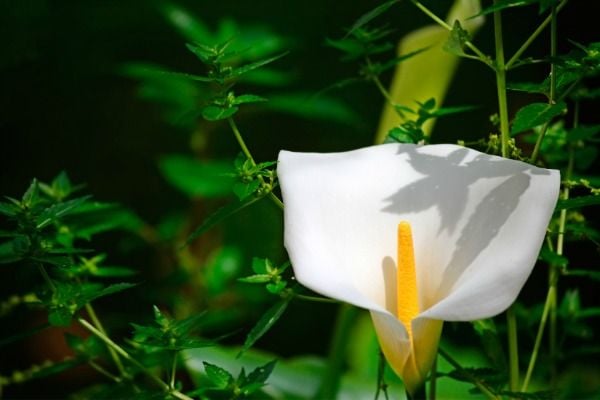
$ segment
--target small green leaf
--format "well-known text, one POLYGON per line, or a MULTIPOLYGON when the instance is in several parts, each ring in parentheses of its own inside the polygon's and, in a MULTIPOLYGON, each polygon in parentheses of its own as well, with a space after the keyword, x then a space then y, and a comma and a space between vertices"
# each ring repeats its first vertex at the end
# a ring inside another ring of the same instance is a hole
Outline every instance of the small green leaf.
POLYGON ((556 104, 538 103, 532 103, 520 109, 517 113, 513 122, 511 134, 514 135, 551 121, 555 117, 566 111, 566 104, 562 101, 556 104))
POLYGON ((452 54, 459 56, 464 56, 465 54, 464 49, 465 43, 470 40, 470 36, 468 32, 463 28, 458 20, 456 20, 451 31, 447 40, 443 46, 444 50, 452 54))
POLYGON ((286 52, 269 58, 244 65, 240 67, 234 68, 227 74, 226 78, 229 79, 239 76, 254 70, 263 66, 271 63, 283 57, 289 53, 286 52))
POLYGON ((236 96, 232 103, 235 105, 251 103, 265 102, 269 100, 265 98, 257 95, 248 94, 244 94, 246 95, 242 95, 236 96))
POLYGON ((277 360, 274 360, 264 365, 259 367, 258 367, 251 372, 245 377, 244 382, 239 382, 240 387, 243 393, 247 395, 251 394, 265 385, 266 381, 274 370, 277 360))
POLYGON ((266 283, 271 281, 271 275, 263 274, 259 274, 255 275, 252 275, 247 277, 239 278, 238 281, 246 283, 266 283))
POLYGON ((239 182, 233 185, 233 191, 240 201, 245 199, 252 195, 257 191, 260 186, 260 181, 256 179, 249 182, 243 183, 245 182, 239 182))
POLYGON ((110 266, 104 266, 94 269, 96 270, 91 271, 91 275, 99 277, 108 278, 129 277, 138 274, 138 272, 132 269, 124 267, 110 266))
POLYGON ((550 265, 562 268, 566 268, 570 260, 564 256, 560 255, 544 246, 540 252, 539 258, 550 265))
POLYGON ((600 205, 600 195, 591 195, 587 196, 583 196, 569 199, 562 199, 557 202, 556 210, 568 209, 585 207, 587 206, 600 205))
POLYGON ((266 289, 272 294, 276 295, 280 293, 284 290, 287 285, 287 282, 283 280, 279 280, 278 282, 270 283, 266 285, 266 289))
POLYGON ((253 346, 255 342, 263 336, 278 320, 286 309, 289 303, 290 299, 282 299, 266 311, 249 333, 242 348, 238 354, 238 357, 253 346))
POLYGON ((364 14, 357 19, 348 32, 346 36, 353 34, 357 30, 361 28, 386 11, 400 0, 389 0, 364 14))
POLYGON ((526 6, 532 4, 539 3, 541 0, 497 0, 494 4, 483 9, 477 14, 469 18, 474 18, 478 16, 485 15, 498 11, 500 11, 508 8, 526 6))
POLYGON ((17 215, 20 210, 20 208, 13 204, 12 203, 0 202, 0 214, 2 214, 8 217, 13 217, 17 215))
POLYGON ((84 196, 71 200, 57 203, 43 210, 40 214, 36 219, 37 229, 41 229, 56 220, 72 213, 81 205, 91 198, 91 196, 84 196))
POLYGON ((224 369, 216 365, 207 362, 203 362, 205 372, 208 378, 216 389, 224 389, 228 386, 234 381, 234 377, 230 373, 224 369))
POLYGON ((210 105, 203 108, 201 112, 203 118, 209 121, 216 121, 226 119, 232 116, 238 111, 238 107, 233 106, 231 107, 223 107, 214 105, 210 105))

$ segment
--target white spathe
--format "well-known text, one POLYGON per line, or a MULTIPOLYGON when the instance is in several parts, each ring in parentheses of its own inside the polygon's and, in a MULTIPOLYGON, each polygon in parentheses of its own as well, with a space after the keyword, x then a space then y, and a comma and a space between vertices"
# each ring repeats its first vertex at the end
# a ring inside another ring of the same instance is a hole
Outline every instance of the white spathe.
POLYGON ((488 155, 456 145, 435 145, 385 144, 348 152, 324 154, 281 151, 279 155, 278 175, 285 206, 285 243, 298 281, 315 292, 370 310, 382 349, 390 365, 403 379, 409 391, 415 390, 423 381, 434 359, 443 321, 464 321, 490 317, 503 311, 514 301, 534 266, 559 194, 560 176, 558 171, 543 169, 521 162, 488 155), (397 224, 404 220, 412 225, 416 266, 419 313, 412 321, 413 337, 411 341, 405 328, 397 318, 396 285, 397 224))

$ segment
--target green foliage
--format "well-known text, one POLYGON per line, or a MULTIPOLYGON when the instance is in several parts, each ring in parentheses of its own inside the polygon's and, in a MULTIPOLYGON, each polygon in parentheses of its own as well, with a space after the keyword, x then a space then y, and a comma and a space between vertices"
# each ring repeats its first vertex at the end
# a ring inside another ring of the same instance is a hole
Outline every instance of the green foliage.
POLYGON ((462 28, 460 21, 456 20, 453 26, 448 39, 445 43, 443 47, 444 50, 449 52, 458 56, 464 56, 465 54, 464 49, 465 43, 472 39, 471 38, 469 32, 462 28))
POLYGON ((159 163, 159 167, 163 175, 168 182, 188 196, 195 197, 201 196, 206 198, 215 197, 221 197, 230 193, 232 188, 232 182, 229 176, 232 170, 230 162, 222 161, 202 161, 194 159, 181 155, 174 154, 162 157, 159 163))
POLYGON ((556 104, 538 103, 532 103, 525 106, 518 111, 513 122, 511 133, 513 135, 526 131, 540 125, 550 123, 551 120, 557 116, 563 114, 566 110, 566 105, 563 101, 556 104))
POLYGON ((134 333, 133 340, 141 345, 150 351, 158 349, 159 350, 178 351, 186 349, 205 347, 213 345, 213 341, 203 339, 193 336, 192 333, 199 328, 203 322, 205 316, 204 312, 178 321, 169 318, 162 313, 158 307, 154 306, 154 324, 147 326, 136 324, 132 324, 134 328, 134 333))
POLYGON ((245 352, 253 346, 257 340, 270 330, 283 314, 287 307, 292 297, 288 297, 282 299, 276 303, 269 309, 265 312, 248 334, 241 351, 238 356, 245 352))
POLYGON ((416 110, 403 106, 397 106, 396 109, 401 114, 412 114, 417 118, 408 120, 395 127, 390 130, 386 139, 386 143, 394 142, 405 143, 418 143, 426 138, 423 127, 426 121, 444 116, 470 111, 476 108, 471 106, 441 107, 437 109, 435 99, 431 98, 424 102, 417 102, 419 108, 416 110))
POLYGON ((262 284, 266 284, 266 289, 273 294, 279 294, 287 287, 287 281, 283 279, 282 275, 284 272, 291 264, 287 262, 276 268, 269 259, 254 258, 252 262, 252 269, 255 274, 250 276, 238 279, 240 282, 262 284))
POLYGON ((267 380, 275 367, 276 361, 272 361, 255 369, 247 375, 243 367, 237 379, 226 370, 220 367, 207 362, 203 363, 206 375, 211 385, 193 393, 198 394, 203 398, 220 399, 244 399, 259 391, 265 385, 267 380))

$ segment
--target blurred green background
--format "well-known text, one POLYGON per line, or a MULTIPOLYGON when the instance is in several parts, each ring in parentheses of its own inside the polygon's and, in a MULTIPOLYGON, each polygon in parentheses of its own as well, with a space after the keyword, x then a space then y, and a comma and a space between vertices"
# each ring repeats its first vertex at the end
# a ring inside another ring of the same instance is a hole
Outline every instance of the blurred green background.
MULTIPOLYGON (((134 211, 147 223, 165 232, 184 217, 197 225, 220 201, 191 201, 166 181, 159 168, 159 160, 167 154, 200 154, 203 158, 233 160, 240 150, 225 123, 195 123, 193 118, 165 118, 165 108, 139 96, 140 82, 124 73, 124 66, 133 63, 150 63, 181 72, 202 73, 202 65, 185 47, 186 39, 176 30, 163 13, 165 2, 137 0, 90 0, 84 1, 4 0, 0 2, 0 194, 19 197, 34 176, 46 182, 64 169, 75 183, 86 183, 86 190, 100 200, 120 202, 134 211)), ((285 1, 271 0, 243 1, 239 0, 203 1, 173 1, 214 29, 229 18, 242 27, 257 26, 280 35, 290 53, 273 65, 289 74, 292 80, 275 91, 316 93, 338 81, 357 75, 357 64, 340 62, 340 54, 324 44, 326 38, 340 38, 357 17, 374 6, 372 0, 345 2, 326 0, 285 1)), ((371 84, 359 84, 327 93, 342 102, 354 118, 348 121, 252 110, 239 114, 238 123, 257 161, 275 160, 280 149, 311 151, 340 151, 372 144, 384 99, 371 84)), ((187 312, 208 303, 192 299, 200 297, 178 280, 170 250, 141 243, 139 239, 104 237, 94 247, 109 252, 113 259, 142 271, 141 280, 151 288, 163 284, 163 291, 145 293, 144 289, 135 292, 139 302, 123 296, 101 303, 108 311, 119 305, 119 312, 108 317, 123 332, 127 332, 127 315, 150 317, 149 305, 160 299, 170 307, 189 300, 187 312)), ((236 217, 194 249, 207 264, 216 257, 231 257, 238 271, 247 271, 250 258, 256 256, 285 260, 281 244, 281 212, 265 201, 236 217), (222 253, 203 254, 202 246, 222 253)), ((446 99, 446 105, 478 105, 477 111, 450 117, 438 123, 433 135, 434 143, 485 137, 493 128, 488 116, 495 112, 496 98, 494 75, 481 64, 463 61, 446 99)), ((336 307, 294 302, 278 325, 261 341, 259 346, 285 356, 307 353, 326 355, 336 307)), ((575 0, 559 15, 559 52, 568 48, 567 38, 584 44, 598 39, 597 16, 598 4, 575 0)), ((505 12, 506 47, 511 54, 534 28, 538 19, 536 6, 505 12)), ((252 300, 223 327, 238 330, 228 341, 237 344, 271 301, 264 293, 243 292, 252 300)), ((395 38, 431 22, 407 1, 391 10, 381 18, 396 30, 395 38)), ((10 364, 21 367, 56 344, 28 342, 0 356, 2 372, 10 371, 10 364)), ((513 80, 540 80, 547 74, 547 64, 516 69, 513 80)), ((26 278, 19 273, 0 271, 0 290, 10 295, 26 278)), ((487 54, 493 52, 493 28, 489 20, 475 41, 487 54)), ((545 285, 528 284, 524 302, 536 302, 543 297, 545 285)), ((512 93, 509 102, 511 116, 533 96, 512 93)), ((72 379, 68 385, 43 388, 49 397, 60 397, 74 385, 72 379)), ((27 317, 17 316, 3 326, 3 332, 32 323, 27 317)), ((581 113, 584 123, 598 122, 598 113, 587 103, 581 113)), ((547 35, 542 35, 529 52, 533 55, 547 52, 547 35)), ((445 15, 450 1, 425 1, 439 15, 445 15)), ((13 391, 15 396, 39 396, 36 387, 13 391)), ((578 254, 581 259, 597 256, 594 248, 582 248, 578 254)), ((450 326, 445 330, 457 337, 465 328, 450 326)), ((590 290, 583 291, 583 301, 594 302, 590 290)), ((215 307, 224 309, 228 302, 219 296, 215 307)), ((252 91, 268 98, 271 88, 252 91)), ((531 280, 546 279, 542 271, 531 280)), ((464 341, 474 339, 463 332, 464 341)))

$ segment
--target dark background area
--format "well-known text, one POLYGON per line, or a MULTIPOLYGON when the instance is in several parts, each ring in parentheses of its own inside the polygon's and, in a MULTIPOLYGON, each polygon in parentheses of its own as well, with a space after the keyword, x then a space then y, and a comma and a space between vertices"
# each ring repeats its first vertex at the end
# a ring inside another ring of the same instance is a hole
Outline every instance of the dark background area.
MULTIPOLYGON (((0 0, 0 195, 20 196, 34 177, 46 182, 64 169, 75 183, 86 183, 86 191, 99 200, 119 202, 132 209, 152 225, 173 209, 186 207, 189 202, 163 179, 157 167, 158 157, 170 153, 189 153, 190 131, 164 122, 159 105, 141 100, 136 93, 138 82, 120 73, 121 67, 128 62, 150 62, 177 70, 193 72, 199 67, 198 60, 185 49, 185 41, 161 14, 158 2, 139 0, 90 0, 84 1, 0 0)), ((204 1, 180 0, 174 3, 187 9, 214 28, 223 17, 230 17, 240 23, 264 24, 290 40, 290 54, 278 62, 278 67, 292 71, 298 78, 291 88, 316 91, 357 73, 357 64, 341 62, 339 53, 324 44, 326 38, 340 38, 355 19, 375 5, 367 0, 347 2, 324 0, 287 1, 269 0, 245 1, 238 0, 204 1)), ((360 84, 333 94, 346 102, 359 116, 361 123, 353 126, 280 115, 242 115, 238 121, 248 143, 258 161, 275 160, 279 150, 338 151, 371 145, 384 100, 372 85, 360 84)), ((438 121, 433 140, 443 142, 484 137, 494 129, 488 119, 496 107, 495 81, 492 72, 481 64, 467 60, 462 62, 446 99, 447 106, 469 104, 481 106, 477 111, 438 121)), ((263 343, 279 353, 326 353, 335 307, 299 304, 291 311, 294 315, 321 314, 320 323, 286 318, 263 343), (284 340, 295 334, 305 342, 291 351, 284 340), (306 338, 307 325, 315 337, 306 338)), ((598 2, 574 0, 559 15, 559 52, 570 48, 567 38, 583 44, 598 40, 597 16, 600 8, 598 2)), ((540 19, 534 6, 507 11, 504 16, 506 52, 511 56, 540 19)), ((432 22, 407 1, 396 6, 381 18, 397 30, 395 37, 432 22)), ((226 126, 216 126, 212 158, 233 158, 240 150, 226 126)), ((515 70, 511 79, 540 81, 547 75, 548 65, 542 64, 515 70)), ((475 42, 487 54, 493 53, 493 29, 490 17, 475 42)), ((127 260, 151 268, 156 254, 133 252, 127 260)), ((531 96, 511 93, 509 99, 510 115, 531 100, 531 96)), ((598 121, 597 105, 588 103, 582 110, 582 121, 589 123, 598 121)), ((541 55, 547 51, 548 35, 544 34, 534 44, 528 54, 541 55)), ((444 15, 451 1, 425 1, 439 15, 444 15)), ((3 272, 0 284, 3 293, 8 292, 17 277, 3 272)), ((545 286, 529 284, 525 287, 534 299, 542 298, 545 286)), ((17 359, 27 366, 17 348, 14 356, 3 356, 3 363, 17 359)), ((582 249, 582 260, 597 256, 594 248, 582 249)), ((61 396, 63 388, 45 389, 50 396, 61 396)), ((12 322, 16 325, 33 323, 24 317, 12 322)), ((135 305, 127 304, 124 309, 138 311, 135 305)), ((108 239, 101 246, 109 247, 115 244, 108 239)), ((545 271, 540 271, 538 279, 545 279, 545 271)), ((389 82, 391 74, 383 77, 389 82)))

